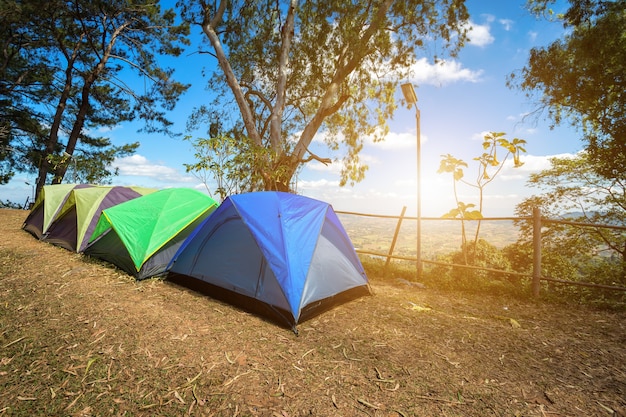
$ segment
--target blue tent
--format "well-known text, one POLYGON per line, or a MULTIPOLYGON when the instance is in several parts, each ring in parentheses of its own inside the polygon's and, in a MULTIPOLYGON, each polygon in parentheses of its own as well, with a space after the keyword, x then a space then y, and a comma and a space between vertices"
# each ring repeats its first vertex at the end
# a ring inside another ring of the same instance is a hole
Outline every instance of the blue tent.
POLYGON ((204 292, 213 297, 227 301, 268 317, 296 331, 296 325, 338 304, 370 293, 367 277, 347 233, 329 204, 302 196, 279 192, 257 192, 230 196, 190 234, 175 256, 167 279, 204 292))

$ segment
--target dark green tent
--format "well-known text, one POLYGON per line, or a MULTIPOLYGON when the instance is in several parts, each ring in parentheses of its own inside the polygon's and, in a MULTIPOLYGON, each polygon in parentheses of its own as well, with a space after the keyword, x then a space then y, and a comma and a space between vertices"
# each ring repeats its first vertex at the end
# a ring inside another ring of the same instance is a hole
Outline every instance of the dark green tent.
POLYGON ((110 262, 139 279, 144 279, 165 274, 169 263, 181 244, 196 226, 217 208, 217 203, 207 195, 189 188, 173 188, 158 191, 114 206, 103 211, 84 253, 110 262))

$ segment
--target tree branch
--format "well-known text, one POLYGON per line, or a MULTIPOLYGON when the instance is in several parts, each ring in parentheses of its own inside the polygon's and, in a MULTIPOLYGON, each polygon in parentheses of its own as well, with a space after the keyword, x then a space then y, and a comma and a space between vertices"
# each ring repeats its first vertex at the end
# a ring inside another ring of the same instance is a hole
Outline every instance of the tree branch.
POLYGON ((310 162, 312 160, 316 160, 324 164, 325 165, 331 164, 332 163, 332 159, 328 158, 323 158, 317 155, 312 152, 307 147, 306 151, 311 155, 309 157, 304 159, 300 159, 299 162, 304 163, 310 162))
POLYGON ((153 77, 144 69, 138 65, 134 62, 127 59, 121 56, 112 54, 108 57, 110 58, 117 59, 122 61, 126 63, 132 67, 140 71, 143 75, 148 77, 151 81, 156 82, 159 80, 153 77))
POLYGON ((331 114, 330 110, 338 111, 347 98, 342 101, 340 100, 346 96, 337 97, 339 87, 351 73, 352 73, 368 52, 367 44, 373 35, 379 30, 381 22, 383 22, 391 5, 394 0, 385 0, 380 6, 377 12, 374 20, 363 33, 359 43, 352 48, 355 52, 345 65, 339 66, 336 70, 332 80, 328 85, 321 100, 321 103, 316 113, 307 125, 294 149, 293 154, 296 158, 301 158, 311 142, 313 137, 320 127, 326 117, 331 114))
POLYGON ((291 44, 292 39, 294 35, 294 28, 295 16, 297 5, 297 0, 291 0, 288 10, 287 17, 285 24, 281 30, 281 41, 282 41, 279 59, 278 76, 276 91, 276 101, 270 115, 270 143, 273 150, 278 151, 281 146, 282 136, 281 132, 282 118, 285 104, 288 68, 288 61, 291 44))
POLYGON ((220 23, 228 1, 226 0, 221 0, 216 14, 211 18, 210 14, 211 6, 204 2, 201 3, 204 15, 202 26, 203 31, 208 38, 216 53, 218 63, 225 75, 227 83, 231 89, 234 95, 242 116, 245 128, 251 140, 258 146, 262 146, 262 139, 256 128, 252 111, 245 98, 241 90, 241 87, 227 58, 219 38, 215 30, 218 24, 220 23))
POLYGON ((217 57, 214 52, 208 51, 199 50, 188 54, 187 56, 190 56, 197 53, 198 54, 206 54, 211 56, 215 58, 217 58, 217 57))

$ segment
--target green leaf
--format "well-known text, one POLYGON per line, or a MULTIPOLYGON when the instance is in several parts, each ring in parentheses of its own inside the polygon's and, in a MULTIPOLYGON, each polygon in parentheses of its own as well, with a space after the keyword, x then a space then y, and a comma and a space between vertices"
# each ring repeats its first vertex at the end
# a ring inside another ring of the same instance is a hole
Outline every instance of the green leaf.
POLYGON ((481 212, 477 210, 472 210, 474 211, 468 211, 464 213, 464 218, 472 220, 478 220, 483 219, 483 216, 481 212))
POLYGON ((443 218, 455 218, 459 217, 460 213, 461 213, 459 209, 452 209, 447 213, 441 216, 443 218))

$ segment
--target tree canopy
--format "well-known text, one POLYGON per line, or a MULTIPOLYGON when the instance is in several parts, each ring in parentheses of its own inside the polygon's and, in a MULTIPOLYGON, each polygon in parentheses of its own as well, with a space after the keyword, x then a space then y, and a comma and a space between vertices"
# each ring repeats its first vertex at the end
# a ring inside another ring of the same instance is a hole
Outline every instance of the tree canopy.
POLYGON ((203 1, 178 1, 184 20, 202 29, 210 49, 202 51, 218 61, 219 69, 209 77, 209 89, 216 93, 215 100, 198 109, 194 121, 202 120, 203 113, 212 117, 221 110, 221 124, 245 132, 256 159, 251 174, 261 189, 288 190, 298 168, 310 161, 331 162, 330 156, 314 154, 310 146, 316 134, 323 138, 329 151, 342 153, 341 185, 358 182, 363 178, 367 167, 358 157, 367 136, 382 141, 387 131, 387 122, 397 107, 395 97, 398 81, 407 77, 418 53, 429 53, 436 59, 442 53, 456 54, 466 39, 468 14, 463 0, 430 0, 310 1, 284 0, 272 2, 236 0, 203 1), (228 115, 234 112, 240 116, 231 120, 228 115))
POLYGON ((0 122, 3 149, 2 170, 10 176, 14 170, 38 172, 37 191, 48 181, 61 182, 68 168, 74 169, 74 176, 97 182, 111 176, 109 164, 116 157, 134 152, 138 143, 114 147, 108 138, 94 136, 95 129, 112 127, 119 123, 139 118, 145 120, 145 130, 169 133, 170 123, 165 114, 174 107, 178 97, 188 87, 172 79, 172 70, 162 67, 158 58, 167 55, 178 56, 187 42, 188 26, 175 24, 174 10, 162 10, 158 2, 149 1, 55 0, 1 0, 0 15, 0 45, 2 52, 0 66, 0 122))
POLYGON ((511 74, 508 81, 509 85, 520 89, 536 100, 539 110, 547 110, 548 117, 558 124, 568 121, 581 130, 587 150, 599 174, 611 178, 623 178, 626 173, 626 66, 626 0, 570 0, 567 12, 561 15, 554 14, 550 8, 554 0, 529 0, 529 7, 534 12, 560 20, 567 30, 565 36, 546 47, 532 49, 526 66, 518 73, 511 74))

